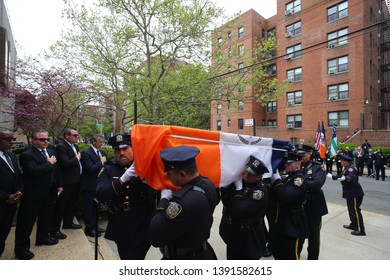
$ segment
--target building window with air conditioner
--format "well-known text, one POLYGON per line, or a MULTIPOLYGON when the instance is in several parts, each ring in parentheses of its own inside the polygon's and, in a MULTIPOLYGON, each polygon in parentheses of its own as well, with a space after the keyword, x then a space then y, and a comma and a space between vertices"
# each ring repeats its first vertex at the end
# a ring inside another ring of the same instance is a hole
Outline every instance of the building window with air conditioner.
POLYGON ((219 103, 217 105, 217 114, 222 114, 222 105, 223 104, 219 103))
POLYGON ((348 71, 348 56, 344 56, 337 58, 328 60, 328 75, 331 75, 339 73, 348 71))
POLYGON ((238 66, 239 72, 240 74, 244 74, 244 63, 239 63, 238 66))
POLYGON ((296 36, 300 34, 301 34, 301 22, 299 21, 287 26, 286 29, 285 37, 287 38, 296 36))
POLYGON ((349 84, 347 83, 340 83, 342 84, 329 85, 328 88, 328 99, 329 101, 333 101, 341 99, 345 99, 349 98, 349 84))
POLYGON ((269 76, 275 76, 277 73, 277 66, 276 64, 272 64, 267 67, 267 72, 269 76))
POLYGON ((296 115, 287 115, 286 120, 286 127, 290 129, 293 128, 302 128, 302 115, 300 114, 296 115))
POLYGON ((216 124, 217 131, 221 131, 221 120, 217 120, 217 126, 216 124))
POLYGON ((301 11, 301 0, 295 0, 290 2, 285 5, 285 15, 289 15, 301 11))
POLYGON ((348 127, 349 125, 349 111, 336 111, 334 112, 328 112, 328 126, 330 127, 334 125, 332 124, 336 124, 339 127, 348 127))
POLYGON ((294 59, 299 58, 300 58, 302 54, 301 52, 301 48, 302 50, 301 44, 299 44, 286 48, 286 60, 294 59))
POLYGON ((269 113, 273 113, 277 111, 277 102, 275 101, 271 101, 273 102, 268 102, 267 105, 267 110, 269 113))
POLYGON ((300 66, 299 68, 291 69, 286 71, 286 81, 289 82, 297 82, 302 81, 302 69, 300 66))
POLYGON ((238 38, 240 38, 244 37, 244 27, 239 27, 238 30, 238 38))
POLYGON ((243 44, 239 44, 241 45, 238 45, 238 54, 239 56, 243 56, 245 52, 245 48, 243 44))
POLYGON ((331 22, 348 16, 348 1, 344 1, 334 6, 328 8, 327 11, 327 22, 331 22))
POLYGON ((238 130, 243 130, 244 128, 244 120, 242 119, 238 119, 238 130))
POLYGON ((340 30, 327 34, 327 44, 328 48, 331 48, 347 44, 348 42, 348 28, 345 28, 340 30))
POLYGON ((276 127, 277 125, 277 121, 275 120, 268 120, 267 122, 267 126, 272 126, 276 127))
POLYGON ((296 91, 292 92, 288 92, 286 95, 287 106, 291 106, 298 105, 302 104, 302 91, 296 91))
POLYGON ((243 112, 244 110, 244 101, 240 100, 238 102, 238 110, 239 112, 243 112))

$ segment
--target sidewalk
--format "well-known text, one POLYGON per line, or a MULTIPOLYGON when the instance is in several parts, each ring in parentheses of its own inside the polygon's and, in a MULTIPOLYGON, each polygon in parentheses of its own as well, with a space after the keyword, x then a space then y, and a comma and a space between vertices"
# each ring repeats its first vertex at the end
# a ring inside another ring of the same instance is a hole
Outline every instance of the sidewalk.
MULTIPOLYGON (((349 220, 346 206, 333 204, 328 203, 329 214, 324 216, 322 230, 320 260, 390 260, 390 216, 381 215, 362 210, 367 236, 354 236, 350 234, 351 231, 343 228, 342 225, 347 224, 349 220)), ((59 241, 59 244, 52 246, 35 246, 35 228, 31 240, 31 250, 35 255, 34 260, 93 260, 95 252, 94 247, 94 238, 86 237, 83 230, 62 230, 69 238, 59 241)), ((214 223, 209 241, 216 252, 218 259, 225 259, 225 245, 219 235, 218 232, 222 209, 222 204, 220 203, 215 211, 214 223)), ((99 240, 99 260, 114 260, 119 259, 116 250, 116 244, 101 237, 99 240)), ((15 260, 13 252, 14 244, 14 229, 13 227, 7 240, 5 252, 0 260, 15 260)), ((151 248, 146 257, 147 260, 157 260, 161 258, 161 254, 157 248, 151 248)), ((304 247, 301 257, 303 261, 306 259, 306 247, 304 247)), ((274 259, 271 257, 266 259, 274 259)))

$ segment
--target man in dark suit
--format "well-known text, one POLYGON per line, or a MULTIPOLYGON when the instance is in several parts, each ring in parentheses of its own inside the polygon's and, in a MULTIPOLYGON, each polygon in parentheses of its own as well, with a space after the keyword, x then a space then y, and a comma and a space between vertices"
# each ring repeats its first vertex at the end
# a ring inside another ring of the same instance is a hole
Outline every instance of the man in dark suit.
POLYGON ((81 155, 78 147, 76 144, 78 141, 78 134, 77 130, 70 128, 66 128, 64 131, 64 139, 60 141, 56 148, 57 155, 60 168, 63 175, 63 192, 57 199, 52 225, 52 234, 55 235, 60 231, 61 221, 63 224, 63 229, 80 229, 82 226, 73 222, 76 210, 80 189, 80 184, 79 186, 82 171, 81 162, 80 163, 81 155))
POLYGON ((54 245, 58 243, 57 239, 49 236, 49 232, 56 195, 62 191, 62 185, 61 176, 57 162, 55 151, 48 148, 49 140, 47 131, 43 130, 38 130, 31 135, 32 146, 20 155, 19 160, 23 173, 23 177, 24 191, 21 200, 17 216, 17 221, 15 235, 15 254, 17 258, 25 260, 33 258, 34 254, 30 250, 30 237, 35 221, 37 220, 36 240, 35 245, 54 245))
POLYGON ((106 231, 98 227, 97 233, 95 227, 97 208, 97 204, 94 200, 96 197, 97 176, 102 169, 106 161, 106 153, 101 148, 104 143, 104 135, 100 134, 93 134, 91 141, 91 146, 84 150, 81 154, 81 161, 83 169, 83 174, 81 180, 81 187, 83 202, 83 215, 85 227, 85 234, 92 237, 101 236, 101 233, 106 231))
POLYGON ((12 149, 13 133, 7 129, 0 128, 0 174, 1 178, 0 191, 0 257, 5 250, 5 242, 9 234, 17 208, 17 204, 22 194, 22 183, 21 176, 16 157, 13 153, 8 151, 12 149))

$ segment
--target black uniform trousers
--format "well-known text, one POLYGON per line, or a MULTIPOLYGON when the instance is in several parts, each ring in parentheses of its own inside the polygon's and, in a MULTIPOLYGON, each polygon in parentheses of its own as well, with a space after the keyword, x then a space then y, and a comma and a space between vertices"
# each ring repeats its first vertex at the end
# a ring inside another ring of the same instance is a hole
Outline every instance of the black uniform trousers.
POLYGON ((53 213, 55 198, 55 194, 49 194, 49 197, 43 200, 24 200, 22 196, 18 211, 17 218, 17 224, 15 234, 15 253, 17 254, 21 253, 30 249, 30 237, 35 221, 37 221, 36 234, 36 241, 41 241, 47 238, 50 228, 53 213))
POLYGON ((73 223, 73 219, 76 213, 76 209, 77 203, 79 199, 80 189, 79 183, 75 183, 73 184, 68 184, 63 186, 63 191, 57 198, 52 225, 52 229, 59 230, 62 220, 64 226, 68 226, 73 223))
POLYGON ((271 250, 275 260, 299 260, 305 239, 303 238, 293 237, 274 233, 271 236, 271 250))
POLYGON ((308 260, 318 260, 319 256, 320 246, 320 233, 322 225, 322 216, 317 215, 312 217, 308 218, 308 226, 310 235, 308 239, 308 245, 307 249, 308 253, 308 260))
POLYGON ((358 197, 346 198, 349 216, 351 223, 351 227, 360 232, 361 231, 365 232, 365 229, 361 212, 360 206, 363 200, 363 196, 358 197))
POLYGON ((0 208, 0 256, 1 256, 5 249, 5 243, 10 231, 12 224, 17 208, 17 205, 18 204, 15 203, 8 205, 1 205, 0 208))
POLYGON ((385 166, 383 165, 379 165, 381 166, 376 165, 375 168, 376 176, 376 180, 379 180, 380 176, 382 180, 385 181, 385 166), (380 175, 381 172, 381 177, 380 175))

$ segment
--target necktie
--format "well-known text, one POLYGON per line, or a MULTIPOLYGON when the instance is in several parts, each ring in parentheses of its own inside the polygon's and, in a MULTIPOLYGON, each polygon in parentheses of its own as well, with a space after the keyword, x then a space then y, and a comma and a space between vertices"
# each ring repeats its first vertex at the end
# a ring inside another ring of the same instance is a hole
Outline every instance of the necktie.
POLYGON ((45 159, 47 158, 47 155, 44 149, 42 149, 41 152, 45 159))
POLYGON ((100 155, 100 150, 97 150, 97 156, 100 157, 101 153, 100 155))
POLYGON ((8 164, 10 167, 13 172, 14 170, 14 169, 12 161, 10 157, 7 152, 4 152, 4 155, 6 159, 8 164))

